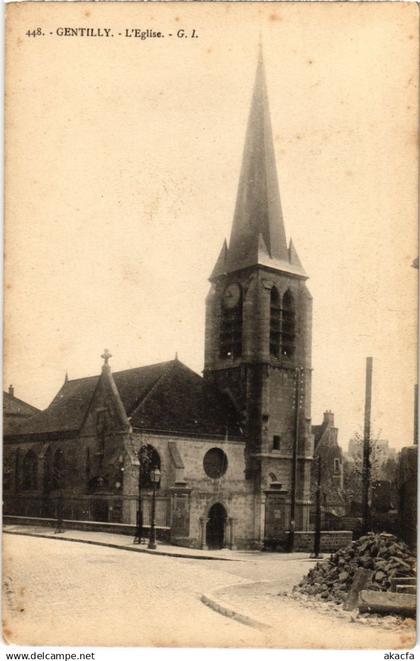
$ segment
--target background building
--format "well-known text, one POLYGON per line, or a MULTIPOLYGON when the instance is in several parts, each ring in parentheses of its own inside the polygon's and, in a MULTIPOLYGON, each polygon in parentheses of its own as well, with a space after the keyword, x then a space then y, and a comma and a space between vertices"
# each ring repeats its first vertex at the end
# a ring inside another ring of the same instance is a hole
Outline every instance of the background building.
MULTIPOLYGON (((324 412, 322 424, 312 426, 314 437, 314 461, 312 467, 312 493, 314 493, 318 478, 318 461, 321 461, 321 496, 322 528, 333 529, 339 527, 339 521, 346 513, 346 505, 344 489, 344 477, 343 454, 342 450, 338 443, 338 430, 334 423, 334 413, 329 410, 324 412)), ((315 521, 315 506, 313 503, 311 511, 311 521, 315 521)))

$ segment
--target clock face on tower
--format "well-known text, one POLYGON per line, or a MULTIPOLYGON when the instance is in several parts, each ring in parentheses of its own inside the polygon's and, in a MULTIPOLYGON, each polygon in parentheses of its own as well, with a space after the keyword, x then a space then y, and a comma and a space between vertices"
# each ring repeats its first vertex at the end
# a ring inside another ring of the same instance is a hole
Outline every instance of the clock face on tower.
POLYGON ((225 290, 223 296, 223 305, 225 309, 231 309, 236 307, 240 301, 241 293, 240 286, 236 283, 231 283, 225 290))

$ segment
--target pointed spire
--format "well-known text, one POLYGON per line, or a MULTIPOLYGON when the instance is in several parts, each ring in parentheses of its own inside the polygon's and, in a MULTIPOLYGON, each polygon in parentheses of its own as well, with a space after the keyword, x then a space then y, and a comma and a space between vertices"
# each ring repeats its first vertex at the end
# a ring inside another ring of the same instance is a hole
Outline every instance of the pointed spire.
POLYGON ((266 244, 263 235, 260 233, 258 237, 258 259, 257 263, 262 263, 266 258, 270 259, 270 255, 266 244))
POLYGON ((289 245, 289 260, 290 264, 301 269, 304 272, 303 266, 297 252, 291 237, 289 245))
POLYGON ((226 269, 228 250, 226 239, 225 239, 221 250, 218 257, 215 265, 211 274, 210 279, 211 280, 217 277, 226 273, 226 269))
POLYGON ((109 363, 109 359, 113 356, 106 348, 101 356, 104 361, 102 368, 102 372, 98 383, 97 388, 102 384, 107 384, 111 391, 114 399, 113 401, 121 423, 124 429, 130 432, 132 431, 130 420, 127 416, 127 414, 119 392, 113 377, 109 363))
POLYGON ((280 198, 275 155, 266 84, 261 40, 258 51, 258 61, 253 94, 247 129, 233 223, 228 250, 224 245, 220 254, 211 278, 258 264, 307 277, 298 264, 291 265, 287 244, 280 198))
POLYGON ((65 375, 64 384, 68 383, 69 379, 68 376, 68 372, 66 369, 65 375))

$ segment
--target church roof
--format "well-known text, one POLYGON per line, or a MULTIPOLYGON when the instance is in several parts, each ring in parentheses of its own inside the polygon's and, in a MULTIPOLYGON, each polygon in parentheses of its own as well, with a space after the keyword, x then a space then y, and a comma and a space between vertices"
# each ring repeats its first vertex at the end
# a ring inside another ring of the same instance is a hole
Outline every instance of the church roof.
POLYGON ((18 398, 11 394, 7 392, 3 391, 3 411, 4 415, 8 416, 12 416, 27 417, 32 416, 39 411, 39 409, 18 398))
POLYGON ((3 391, 3 434, 9 434, 14 433, 18 428, 21 421, 29 417, 33 416, 41 410, 16 397, 8 392, 3 391))
POLYGON ((233 223, 228 247, 224 244, 210 279, 251 266, 258 265, 276 269, 302 277, 307 277, 293 244, 287 245, 280 196, 263 60, 260 52, 247 130, 233 223))
MULTIPOLYGON (((236 411, 228 398, 208 386, 201 377, 177 360, 155 364, 113 373, 112 377, 125 411, 133 428, 145 429, 165 432, 222 435, 226 433, 237 436, 241 435, 236 411)), ((21 422, 11 434, 18 435, 76 432, 81 429, 100 378, 96 375, 65 382, 47 409, 21 422)))
POLYGON ((133 427, 157 429, 168 432, 172 430, 195 434, 223 435, 228 434, 236 436, 242 435, 239 423, 239 416, 230 399, 205 382, 203 378, 178 361, 173 361, 171 368, 167 372, 133 412, 131 422, 133 427))

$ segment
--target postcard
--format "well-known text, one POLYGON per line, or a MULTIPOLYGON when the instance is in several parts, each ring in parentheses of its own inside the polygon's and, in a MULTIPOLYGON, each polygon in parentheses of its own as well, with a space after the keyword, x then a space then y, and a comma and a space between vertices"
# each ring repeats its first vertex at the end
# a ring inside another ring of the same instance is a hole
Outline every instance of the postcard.
POLYGON ((8 3, 6 21, 5 298, 3 496, 4 638, 9 644, 43 646, 407 649, 415 645, 417 448, 417 403, 418 9, 413 3, 315 2, 33 2, 8 3))

